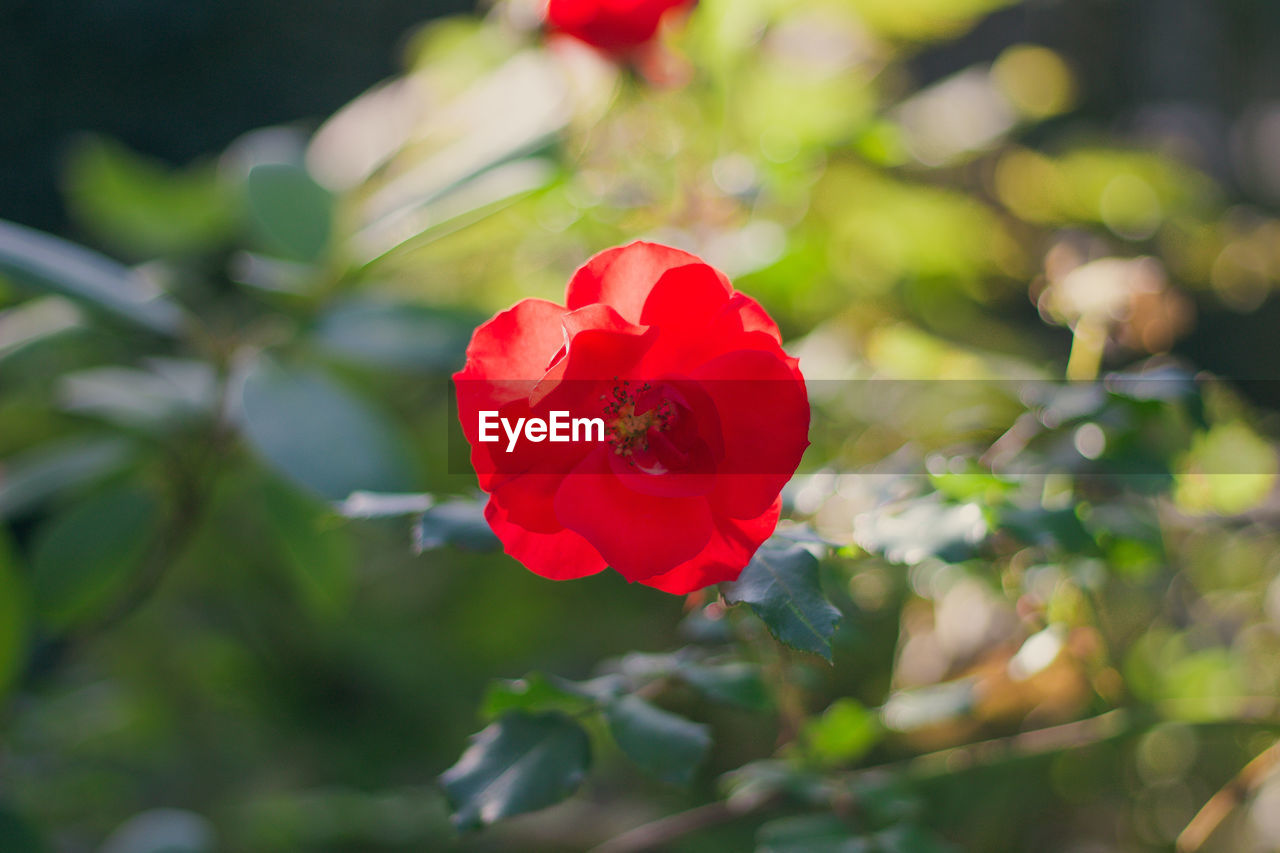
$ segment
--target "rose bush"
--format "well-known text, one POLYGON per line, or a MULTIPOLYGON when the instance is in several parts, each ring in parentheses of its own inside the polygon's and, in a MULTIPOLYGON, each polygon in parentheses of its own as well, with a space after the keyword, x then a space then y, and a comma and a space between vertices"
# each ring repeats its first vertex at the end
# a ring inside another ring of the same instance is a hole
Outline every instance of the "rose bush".
POLYGON ((638 242, 595 255, 569 282, 564 305, 527 298, 477 328, 469 345, 465 367, 454 375, 461 421, 481 488, 490 493, 485 516, 510 555, 541 576, 557 580, 584 577, 610 566, 629 579, 678 595, 737 577, 758 547, 775 530, 781 508, 780 490, 794 472, 808 443, 809 405, 798 363, 783 351, 778 327, 756 301, 734 290, 726 277, 694 256, 667 246, 638 242), (480 412, 496 412, 513 423, 558 412, 605 421, 605 440, 507 443, 480 441, 480 412))
POLYGON ((567 34, 616 57, 626 57, 653 39, 664 17, 672 11, 692 7, 697 0, 550 0, 546 12, 547 23, 553 30, 567 34))

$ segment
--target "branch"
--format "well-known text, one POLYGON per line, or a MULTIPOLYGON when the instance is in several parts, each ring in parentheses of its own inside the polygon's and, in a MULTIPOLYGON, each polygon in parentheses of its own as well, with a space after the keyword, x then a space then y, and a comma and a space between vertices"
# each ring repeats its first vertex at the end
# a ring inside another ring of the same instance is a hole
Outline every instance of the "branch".
POLYGON ((1178 837, 1176 843, 1177 853, 1193 853, 1199 851, 1216 829, 1244 800, 1251 793, 1256 790, 1280 761, 1280 740, 1253 759, 1221 789, 1211 797, 1178 837))
POLYGON ((736 798, 732 800, 717 801, 644 824, 615 837, 591 849, 588 853, 641 853, 659 848, 664 844, 705 829, 724 824, 762 809, 776 801, 776 797, 770 794, 751 798, 736 798))
MULTIPOLYGON (((937 771, 958 772, 971 767, 989 766, 1011 758, 1021 758, 1092 745, 1125 733, 1130 729, 1131 717, 1125 710, 1116 709, 1094 717, 1010 736, 945 749, 901 761, 850 772, 846 778, 851 779, 867 774, 891 772, 926 774, 937 771)), ((744 797, 710 803, 645 824, 613 838, 592 849, 589 853, 645 853, 677 839, 777 805, 783 800, 775 794, 770 793, 748 798, 744 797)))

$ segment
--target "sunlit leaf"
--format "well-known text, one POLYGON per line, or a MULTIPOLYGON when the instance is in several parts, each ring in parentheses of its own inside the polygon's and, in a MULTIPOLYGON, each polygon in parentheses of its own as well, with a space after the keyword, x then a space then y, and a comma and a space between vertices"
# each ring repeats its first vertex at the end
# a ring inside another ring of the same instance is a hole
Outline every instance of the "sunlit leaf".
POLYGON ((412 460, 403 440, 379 412, 317 370, 284 366, 267 357, 260 357, 244 377, 240 397, 242 418, 246 435, 263 459, 279 472, 333 501, 360 490, 394 492, 407 490, 413 485, 412 460))
POLYGON ((302 167, 285 163, 263 163, 252 168, 248 174, 247 190, 251 213, 268 246, 290 259, 309 262, 318 260, 328 248, 333 224, 333 198, 330 192, 318 184, 302 167))
POLYGON ((155 332, 171 335, 179 331, 182 322, 181 309, 154 285, 127 267, 82 247, 16 224, 0 221, 0 276, 9 277, 19 284, 60 294, 155 332))
POLYGON ((97 612, 101 606, 125 587, 141 567, 158 526, 160 507, 152 496, 135 486, 116 486, 97 493, 50 520, 38 530, 32 557, 32 585, 36 612, 48 626, 61 629, 97 612))
POLYGON ((802 731, 801 742, 808 751, 825 763, 838 764, 855 762, 877 744, 883 733, 877 714, 852 698, 842 698, 831 704, 822 715, 809 720, 802 731))
POLYGON ((928 496, 899 504, 892 504, 862 515, 855 519, 854 538, 858 545, 869 552, 882 554, 889 562, 914 564, 932 556, 954 563, 972 558, 987 535, 988 526, 980 506, 974 503, 952 504, 928 496))
POLYGON ((634 695, 626 695, 611 703, 606 710, 610 731, 621 749, 630 759, 647 772, 664 781, 680 785, 689 785, 699 764, 703 761, 711 743, 708 727, 656 707, 634 695))
POLYGON ((726 600, 731 604, 746 603, 779 640, 795 648, 817 654, 831 662, 832 658, 831 638, 841 618, 840 612, 826 599, 820 584, 817 559, 805 548, 799 545, 778 548, 766 546, 759 549, 737 581, 721 586, 726 600))
POLYGON ((1181 459, 1176 477, 1175 500, 1183 511, 1198 514, 1237 514, 1248 510, 1263 502, 1273 489, 1278 469, 1276 450, 1241 422, 1220 425, 1196 437, 1191 448, 1181 459))
POLYGON ((472 737, 470 745, 456 764, 442 775, 441 783, 452 806, 454 824, 461 830, 472 830, 511 816, 544 808, 565 799, 578 788, 591 761, 590 742, 582 728, 562 713, 549 713, 533 715, 515 712, 509 714, 472 737))

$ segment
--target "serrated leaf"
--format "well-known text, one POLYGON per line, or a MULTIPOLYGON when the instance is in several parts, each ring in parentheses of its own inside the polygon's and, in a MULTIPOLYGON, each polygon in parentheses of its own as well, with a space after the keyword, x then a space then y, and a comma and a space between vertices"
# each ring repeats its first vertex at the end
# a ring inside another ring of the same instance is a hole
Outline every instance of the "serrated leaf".
POLYGON ((722 587, 726 601, 732 604, 746 603, 780 641, 797 649, 818 654, 830 662, 832 658, 832 637, 841 619, 840 611, 826 599, 820 584, 818 560, 800 544, 778 549, 767 545, 758 550, 737 581, 722 587))
POLYGON ((265 163, 253 167, 248 174, 247 191, 250 210, 259 229, 270 248, 291 259, 306 262, 318 260, 327 249, 331 237, 333 214, 333 195, 316 182, 301 166, 285 163, 265 163))
POLYGON ((678 673, 681 678, 710 699, 760 711, 769 709, 772 704, 770 696, 758 666, 750 663, 738 662, 718 665, 686 664, 679 667, 678 673))
POLYGON ((494 719, 512 711, 531 713, 559 711, 572 715, 587 712, 596 706, 597 700, 590 692, 569 681, 534 672, 520 679, 497 680, 490 683, 481 706, 481 712, 487 719, 494 719))
POLYGON ((929 496, 900 504, 890 505, 862 515, 854 521, 854 541, 867 552, 882 554, 890 562, 913 565, 929 557, 935 557, 950 562, 959 562, 973 557, 989 531, 980 506, 974 503, 950 504, 929 496))
POLYGON ((181 330, 182 316, 180 308, 153 285, 132 270, 104 256, 64 240, 8 222, 0 221, 0 275, 12 278, 15 282, 44 291, 55 292, 157 333, 175 335, 181 330))
POLYGON ((135 486, 118 486, 99 492, 49 521, 38 531, 32 557, 32 590, 37 614, 50 627, 62 629, 95 612, 105 600, 124 587, 142 564, 158 526, 160 507, 153 497, 135 486))
POLYGON ((241 384, 240 409, 246 436, 264 460, 282 474, 328 499, 337 500, 360 490, 390 492, 405 491, 412 486, 412 461, 405 443, 378 411, 318 371, 285 367, 264 356, 249 369, 241 384))
POLYGON ((611 733, 621 749, 630 759, 647 772, 664 781, 680 785, 689 785, 697 768, 704 759, 711 744, 709 728, 654 706, 634 695, 626 695, 617 699, 606 708, 606 716, 611 733))
POLYGON ((481 551, 493 551, 501 545, 485 518, 483 504, 475 501, 455 500, 436 505, 423 514, 414 525, 413 537, 415 549, 419 553, 451 545, 470 550, 481 551))
POLYGON ((380 367, 413 370, 450 370, 461 366, 465 357, 465 350, 477 321, 473 316, 423 305, 362 300, 341 303, 320 317, 313 332, 313 340, 326 351, 353 361, 380 367))
POLYGON ((453 809, 453 822, 461 830, 472 830, 511 816, 544 808, 561 801, 573 793, 581 783, 590 764, 590 744, 585 731, 568 717, 560 713, 532 714, 510 713, 472 737, 470 745, 456 764, 442 775, 441 783, 453 809))

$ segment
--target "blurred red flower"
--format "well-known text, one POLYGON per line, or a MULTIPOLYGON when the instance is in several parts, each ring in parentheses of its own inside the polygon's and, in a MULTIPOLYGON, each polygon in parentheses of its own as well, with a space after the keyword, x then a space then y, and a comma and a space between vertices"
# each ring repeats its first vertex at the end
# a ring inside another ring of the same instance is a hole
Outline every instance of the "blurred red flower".
POLYGON ((674 10, 691 8, 697 0, 549 0, 546 12, 546 19, 551 28, 578 39, 618 58, 628 58, 654 38, 664 17, 674 10))
POLYGON ((490 494, 485 516, 509 554, 543 577, 559 580, 587 576, 610 566, 629 579, 678 595, 737 577, 758 547, 775 529, 781 505, 780 490, 794 472, 808 443, 809 403, 797 361, 783 352, 778 327, 756 301, 734 290, 726 277, 690 254, 661 245, 639 242, 595 255, 568 283, 565 305, 527 298, 477 328, 469 345, 465 368, 454 375, 460 417, 481 487, 490 494), (554 421, 554 413, 583 421, 583 433, 551 441, 544 428, 521 430, 521 424, 554 421))

